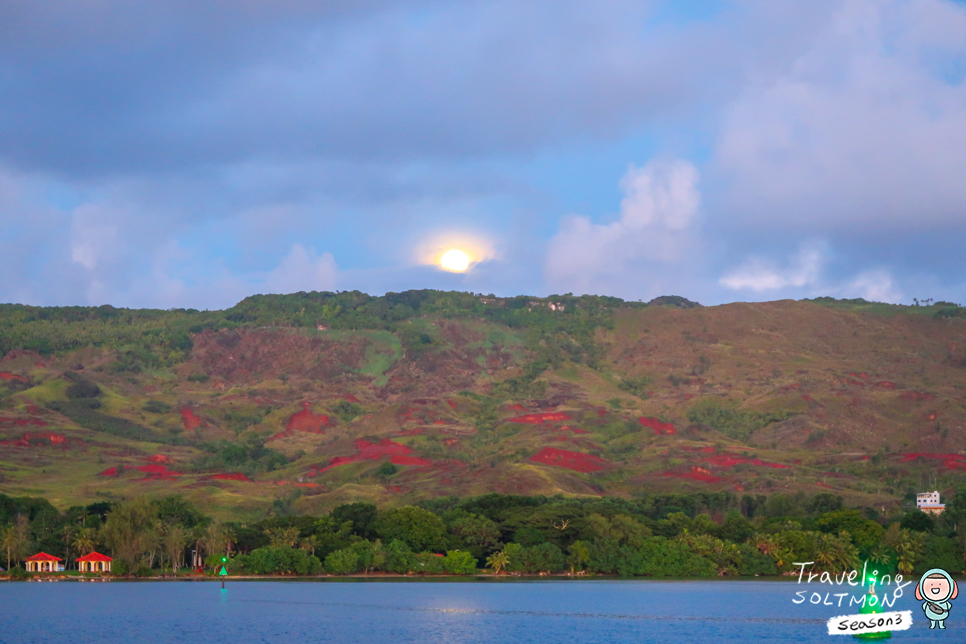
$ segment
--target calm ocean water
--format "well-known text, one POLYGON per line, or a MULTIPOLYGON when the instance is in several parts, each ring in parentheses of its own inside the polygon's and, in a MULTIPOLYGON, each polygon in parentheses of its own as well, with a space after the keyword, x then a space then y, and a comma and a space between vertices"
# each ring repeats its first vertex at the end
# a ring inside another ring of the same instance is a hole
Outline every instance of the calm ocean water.
MULTIPOLYGON (((128 644, 205 644, 351 642, 409 644, 529 643, 533 644, 655 642, 721 643, 726 642, 853 642, 852 637, 827 635, 825 622, 829 617, 858 612, 830 606, 794 605, 795 591, 806 588, 795 583, 748 581, 518 581, 451 582, 349 581, 229 582, 224 592, 218 582, 0 583, 0 641, 4 644, 114 642, 128 644)), ((894 634, 893 641, 966 642, 966 597, 955 603, 946 631, 929 631, 909 586, 893 610, 913 610, 913 629, 894 634)), ((829 591, 812 583, 809 590, 829 591)))

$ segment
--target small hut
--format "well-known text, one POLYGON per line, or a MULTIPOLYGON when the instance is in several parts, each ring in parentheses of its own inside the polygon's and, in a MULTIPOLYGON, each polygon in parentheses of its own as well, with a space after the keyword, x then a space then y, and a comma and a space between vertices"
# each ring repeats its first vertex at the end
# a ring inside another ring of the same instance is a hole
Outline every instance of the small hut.
POLYGON ((62 559, 46 553, 41 552, 30 557, 25 560, 27 572, 56 572, 58 569, 58 564, 62 559))
POLYGON ((96 552, 92 552, 76 559, 78 566, 79 572, 110 572, 113 559, 110 557, 96 552))

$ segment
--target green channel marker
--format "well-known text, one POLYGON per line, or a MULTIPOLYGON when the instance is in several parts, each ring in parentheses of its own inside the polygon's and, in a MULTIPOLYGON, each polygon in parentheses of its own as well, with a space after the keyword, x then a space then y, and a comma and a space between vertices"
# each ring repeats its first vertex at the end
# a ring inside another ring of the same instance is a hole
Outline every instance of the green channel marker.
MULTIPOLYGON (((881 604, 874 590, 877 580, 878 571, 874 571, 868 578, 869 587, 867 596, 859 612, 862 615, 875 614, 884 612, 881 604)), ((891 631, 885 631, 881 632, 871 633, 853 635, 853 638, 859 640, 878 640, 891 639, 891 631)))
POLYGON ((227 574, 228 574, 226 569, 223 565, 219 574, 221 576, 227 576, 227 574))

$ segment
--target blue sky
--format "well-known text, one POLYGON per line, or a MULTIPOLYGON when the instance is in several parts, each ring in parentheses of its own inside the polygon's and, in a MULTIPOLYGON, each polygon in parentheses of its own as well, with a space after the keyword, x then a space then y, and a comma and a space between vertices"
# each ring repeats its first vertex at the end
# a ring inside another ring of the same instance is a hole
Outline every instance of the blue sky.
POLYGON ((543 2, 208 0, 124 3, 113 0, 0 2, 0 301, 36 304, 222 308, 254 293, 357 289, 376 294, 420 287, 503 294, 599 293, 637 300, 675 293, 708 304, 828 295, 910 303, 913 297, 966 302, 966 4, 951 0, 796 0, 543 2), (448 273, 431 264, 439 249, 464 246, 480 260, 465 274, 448 273))

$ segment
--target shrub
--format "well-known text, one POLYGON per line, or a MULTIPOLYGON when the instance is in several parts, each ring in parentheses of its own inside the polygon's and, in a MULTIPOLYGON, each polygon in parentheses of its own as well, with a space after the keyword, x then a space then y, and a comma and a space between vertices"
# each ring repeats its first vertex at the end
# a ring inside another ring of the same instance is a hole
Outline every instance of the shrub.
POLYGON ((359 557, 355 550, 351 548, 346 548, 330 553, 325 560, 325 570, 331 574, 351 574, 360 571, 359 557))
POLYGON ((66 396, 70 399, 76 399, 95 398, 102 394, 100 389, 96 384, 85 379, 82 379, 67 387, 66 392, 66 396))
POLYGON ((143 410, 151 413, 162 414, 169 413, 172 408, 170 405, 161 401, 153 400, 149 400, 142 407, 143 410))
POLYGON ((469 551, 450 550, 443 559, 443 567, 445 571, 451 574, 461 575, 476 574, 478 571, 475 559, 469 551))
POLYGON ((246 569, 256 574, 283 574, 287 573, 308 574, 316 574, 322 570, 322 563, 318 558, 304 551, 291 548, 275 548, 268 547, 255 549, 243 559, 239 557, 239 564, 246 569))
POLYGON ((29 578, 30 574, 22 567, 18 565, 13 567, 9 570, 9 578, 17 580, 25 580, 29 578))
POLYGON ((195 373, 187 376, 187 380, 190 382, 202 383, 207 382, 209 378, 208 374, 202 373, 195 373))
POLYGON ((385 549, 385 562, 384 566, 386 571, 400 574, 404 574, 415 570, 419 567, 416 556, 406 543, 398 539, 392 541, 385 549))
POLYGON ((441 574, 445 572, 444 561, 444 557, 433 553, 424 552, 416 555, 416 572, 427 574, 441 574))

